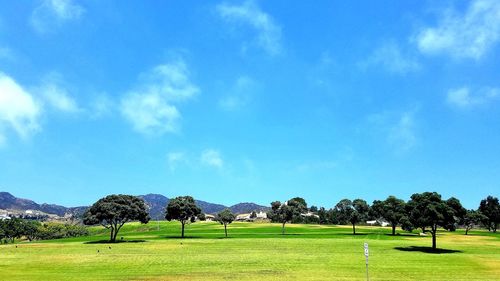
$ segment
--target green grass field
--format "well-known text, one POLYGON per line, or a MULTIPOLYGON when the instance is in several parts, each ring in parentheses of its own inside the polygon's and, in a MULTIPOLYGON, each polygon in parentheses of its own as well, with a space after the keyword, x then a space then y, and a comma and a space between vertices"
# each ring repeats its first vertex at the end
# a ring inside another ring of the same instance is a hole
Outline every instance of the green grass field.
POLYGON ((119 236, 128 242, 111 244, 98 242, 108 238, 106 229, 92 228, 93 235, 88 237, 38 242, 25 242, 0 246, 0 280, 365 280, 366 276, 363 243, 368 241, 370 249, 370 280, 500 280, 500 235, 481 231, 472 231, 467 237, 460 231, 452 233, 442 231, 438 237, 438 247, 444 250, 439 253, 427 253, 428 248, 431 244, 431 238, 403 233, 397 236, 389 236, 390 229, 377 227, 357 227, 358 235, 352 236, 350 227, 307 225, 287 225, 287 236, 280 235, 280 225, 265 223, 234 223, 228 227, 230 238, 223 238, 223 228, 215 223, 202 222, 189 225, 186 229, 187 238, 179 240, 180 226, 175 222, 151 222, 147 225, 131 224, 124 226, 119 236))

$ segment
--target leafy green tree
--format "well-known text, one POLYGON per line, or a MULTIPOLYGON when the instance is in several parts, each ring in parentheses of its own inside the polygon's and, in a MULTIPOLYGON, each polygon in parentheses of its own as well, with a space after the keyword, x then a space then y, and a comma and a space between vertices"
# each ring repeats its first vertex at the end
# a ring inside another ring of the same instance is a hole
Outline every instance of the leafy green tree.
POLYGON ((6 242, 10 241, 10 242, 14 243, 16 239, 21 238, 24 234, 23 235, 24 229, 24 224, 22 219, 18 218, 12 218, 8 220, 1 220, 0 223, 0 229, 2 229, 1 233, 0 234, 6 242))
POLYGON ((405 215, 405 202, 401 199, 399 199, 393 196, 388 196, 384 201, 376 200, 372 203, 371 212, 374 216, 378 218, 382 218, 389 222, 392 228, 392 235, 395 235, 395 231, 397 226, 405 215))
POLYGON ((227 234, 227 225, 232 223, 235 219, 236 217, 228 208, 225 209, 217 214, 215 220, 217 221, 224 226, 225 236, 225 237, 229 236, 227 234))
POLYGON ((29 241, 33 241, 34 240, 39 239, 39 228, 41 227, 41 223, 37 221, 29 220, 25 220, 23 223, 23 234, 29 241))
POLYGON ((319 224, 328 224, 328 212, 324 207, 320 207, 319 211, 318 209, 319 224))
POLYGON ((206 215, 203 213, 201 213, 197 216, 200 221, 206 221, 206 215))
POLYGON ((458 223, 462 222, 467 212, 467 210, 463 207, 461 203, 458 199, 454 197, 450 197, 446 202, 446 203, 449 207, 453 209, 454 213, 455 221, 450 223, 453 223, 447 228, 451 231, 455 231, 458 226, 458 223))
POLYGON ((253 219, 257 217, 257 215, 255 211, 252 211, 250 215, 250 218, 253 219))
POLYGON ((448 230, 456 223, 454 209, 447 204, 447 202, 441 199, 441 195, 435 192, 425 192, 423 193, 417 193, 412 195, 410 200, 406 205, 406 210, 408 214, 408 219, 414 227, 423 228, 429 227, 428 233, 429 231, 432 236, 432 249, 436 250, 436 238, 438 227, 442 227, 448 230))
POLYGON ((110 242, 115 242, 119 231, 125 223, 132 221, 138 221, 145 224, 149 222, 150 217, 147 211, 145 203, 142 199, 135 196, 118 194, 120 195, 110 195, 100 199, 91 206, 85 213, 83 222, 87 225, 93 225, 100 224, 106 228, 110 229, 110 242))
POLYGON ((487 227, 489 231, 496 232, 498 225, 500 222, 500 206, 498 198, 492 196, 488 196, 488 197, 480 201, 479 211, 485 216, 483 219, 483 224, 487 227))
POLYGON ((474 210, 467 210, 465 215, 461 223, 462 223, 465 228, 465 235, 468 235, 469 230, 470 230, 475 226, 479 224, 486 219, 486 215, 485 217, 480 211, 474 210))
POLYGON ((313 205, 313 207, 312 205, 309 209, 309 211, 314 213, 318 212, 318 207, 313 205))
POLYGON ((201 213, 201 209, 197 206, 193 197, 189 196, 180 196, 170 200, 166 208, 166 212, 165 217, 168 221, 174 220, 178 220, 181 224, 182 229, 181 232, 181 237, 184 238, 184 234, 185 224, 189 222, 195 222, 197 216, 201 213))
POLYGON ((286 234, 285 233, 285 224, 290 221, 295 217, 307 211, 307 206, 302 198, 297 199, 298 197, 291 199, 286 202, 282 203, 280 201, 276 201, 271 203, 271 211, 268 212, 267 216, 274 222, 278 222, 282 224, 282 235, 286 234))
POLYGON ((355 225, 367 218, 369 210, 369 207, 366 201, 361 199, 356 199, 352 201, 348 199, 343 199, 337 203, 334 209, 338 217, 339 223, 344 224, 348 223, 352 224, 353 234, 356 235, 355 225))

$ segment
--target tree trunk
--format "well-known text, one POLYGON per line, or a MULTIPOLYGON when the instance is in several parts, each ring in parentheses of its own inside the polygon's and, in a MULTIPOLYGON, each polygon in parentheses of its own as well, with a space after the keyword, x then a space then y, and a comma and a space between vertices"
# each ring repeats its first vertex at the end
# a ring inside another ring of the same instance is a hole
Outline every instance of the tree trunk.
POLYGON ((111 226, 110 229, 110 242, 114 242, 114 226, 111 226))
POLYGON ((465 230, 465 235, 468 235, 469 227, 466 227, 465 230))
POLYGON ((356 233, 355 228, 355 224, 352 224, 353 228, 353 235, 357 234, 356 233))
POLYGON ((184 238, 184 230, 185 222, 181 222, 182 226, 182 228, 181 237, 184 238))
POLYGON ((433 231, 431 232, 432 236, 432 249, 435 250, 436 250, 436 231, 433 231))
POLYGON ((286 234, 285 233, 285 223, 287 222, 283 222, 282 225, 282 235, 286 234))
POLYGON ((227 226, 228 225, 224 224, 225 236, 227 239, 227 226))
POLYGON ((392 226, 392 235, 395 235, 396 226, 394 223, 392 226))

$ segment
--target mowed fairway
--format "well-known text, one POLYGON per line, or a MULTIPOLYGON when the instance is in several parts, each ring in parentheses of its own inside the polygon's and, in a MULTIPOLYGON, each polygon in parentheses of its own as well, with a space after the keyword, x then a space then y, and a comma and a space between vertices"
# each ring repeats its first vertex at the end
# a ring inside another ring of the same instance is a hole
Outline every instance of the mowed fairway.
POLYGON ((350 227, 307 225, 287 225, 287 236, 280 235, 280 225, 264 223, 234 223, 228 227, 230 238, 224 239, 221 225, 206 222, 189 225, 186 229, 187 239, 178 239, 180 226, 175 222, 151 222, 147 225, 131 224, 124 226, 118 237, 124 236, 125 243, 106 244, 98 241, 107 238, 107 232, 101 228, 93 228, 93 236, 81 238, 5 245, 0 245, 0 280, 366 280, 365 259, 363 253, 363 243, 368 241, 370 249, 370 280, 500 280, 500 235, 480 231, 472 231, 471 235, 466 236, 460 231, 453 233, 441 231, 438 238, 438 248, 448 250, 438 254, 425 252, 431 244, 431 238, 404 234, 392 237, 389 228, 367 227, 357 227, 358 235, 352 236, 350 227))

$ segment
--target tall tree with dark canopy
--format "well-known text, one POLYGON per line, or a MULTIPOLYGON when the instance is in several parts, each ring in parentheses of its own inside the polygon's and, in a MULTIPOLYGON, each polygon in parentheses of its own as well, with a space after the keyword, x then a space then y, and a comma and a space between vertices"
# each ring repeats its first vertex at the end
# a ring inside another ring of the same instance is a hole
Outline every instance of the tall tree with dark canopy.
POLYGON ((182 229, 181 232, 181 237, 184 238, 185 223, 191 222, 193 223, 196 221, 196 217, 201 213, 201 209, 197 206, 193 197, 189 196, 180 196, 171 200, 166 207, 166 211, 165 218, 169 221, 174 220, 178 220, 181 224, 182 229))
POLYGON ((150 219, 144 200, 135 196, 118 194, 120 195, 110 195, 100 199, 95 203, 85 212, 83 220, 84 224, 89 225, 93 225, 100 224, 106 228, 110 229, 110 242, 115 242, 118 233, 124 224, 131 221, 138 221, 144 224, 148 223, 150 219))
POLYGON ((278 222, 282 224, 282 235, 286 234, 285 233, 285 224, 290 221, 295 217, 293 216, 299 216, 303 213, 307 211, 307 206, 304 199, 300 198, 302 200, 296 200, 298 197, 291 199, 286 202, 282 203, 280 201, 276 201, 271 203, 271 209, 267 215, 273 222, 278 222))
POLYGON ((474 226, 478 225, 487 218, 479 211, 475 210, 467 210, 465 215, 461 223, 465 228, 465 235, 468 235, 468 233, 474 226))
POLYGON ((388 196, 384 201, 376 200, 372 203, 371 212, 374 216, 385 219, 388 223, 389 222, 392 228, 392 235, 395 235, 395 231, 397 226, 405 215, 405 202, 401 199, 399 199, 393 196, 388 196))
POLYGON ((467 210, 463 207, 461 203, 458 199, 454 197, 450 197, 446 202, 449 207, 453 209, 454 213, 455 221, 447 228, 451 231, 455 231, 458 225, 458 223, 462 222, 467 212, 467 210))
POLYGON ((356 199, 352 201, 348 199, 343 199, 336 204, 334 211, 337 215, 339 223, 344 224, 348 223, 352 224, 353 234, 356 235, 355 225, 367 218, 369 210, 369 207, 366 201, 361 199, 356 199))
POLYGON ((447 204, 447 202, 441 199, 441 195, 435 192, 425 192, 423 193, 417 193, 412 195, 410 200, 406 205, 406 212, 407 210, 409 220, 414 227, 421 228, 429 227, 428 233, 429 231, 432 236, 432 249, 436 250, 436 237, 438 226, 448 230, 456 223, 454 209, 447 204))
POLYGON ((496 232, 498 225, 500 222, 500 208, 499 199, 495 197, 491 196, 488 196, 488 197, 480 201, 479 211, 485 216, 483 219, 483 223, 488 229, 490 231, 496 232))
POLYGON ((225 209, 217 214, 215 220, 217 221, 224 226, 225 236, 225 237, 229 236, 227 234, 227 225, 232 223, 235 219, 236 217, 228 208, 225 209))

